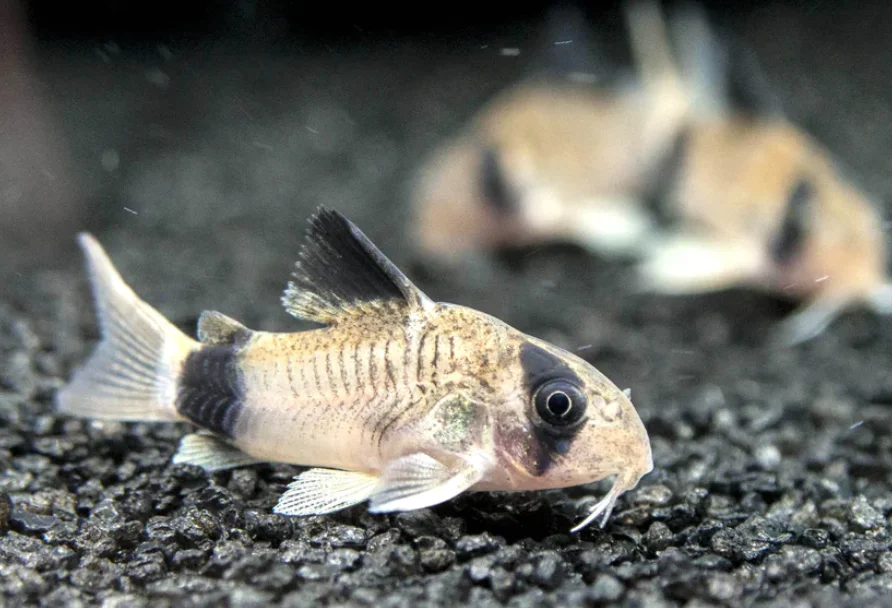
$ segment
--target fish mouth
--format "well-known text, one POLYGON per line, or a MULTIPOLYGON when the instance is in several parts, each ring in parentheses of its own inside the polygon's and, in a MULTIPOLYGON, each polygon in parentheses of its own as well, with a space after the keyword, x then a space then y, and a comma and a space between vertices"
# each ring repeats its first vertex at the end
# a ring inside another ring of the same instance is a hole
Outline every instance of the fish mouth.
POLYGON ((625 492, 636 487, 641 478, 650 473, 654 469, 652 453, 648 440, 645 444, 642 462, 643 466, 635 469, 630 473, 627 467, 624 473, 615 473, 613 484, 607 494, 596 504, 582 521, 571 529, 570 533, 576 533, 583 529, 600 517, 599 528, 603 528, 611 515, 619 496, 625 492))
POLYGON ((589 526, 591 523, 600 518, 599 528, 603 528, 612 513, 618 497, 626 491, 634 488, 639 478, 633 478, 627 477, 617 474, 611 487, 607 494, 597 503, 594 506, 586 517, 569 531, 574 534, 589 526))

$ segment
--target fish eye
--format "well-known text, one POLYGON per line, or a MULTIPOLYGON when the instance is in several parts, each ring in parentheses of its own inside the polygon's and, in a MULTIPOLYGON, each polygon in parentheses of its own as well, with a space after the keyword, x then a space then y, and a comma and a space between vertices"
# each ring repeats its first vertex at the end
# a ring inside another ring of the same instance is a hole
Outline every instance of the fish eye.
POLYGON ((546 382, 534 393, 533 400, 536 412, 541 420, 549 426, 565 429, 578 423, 584 416, 587 405, 587 398, 577 385, 566 380, 557 379, 546 382))

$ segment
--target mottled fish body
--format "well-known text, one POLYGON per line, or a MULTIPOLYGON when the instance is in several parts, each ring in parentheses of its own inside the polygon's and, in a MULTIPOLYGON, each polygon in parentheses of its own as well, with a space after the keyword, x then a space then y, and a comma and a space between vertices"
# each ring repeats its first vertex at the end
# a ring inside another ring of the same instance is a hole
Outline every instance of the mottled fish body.
POLYGON ((74 415, 125 420, 187 420, 202 430, 184 438, 173 462, 199 465, 213 471, 259 462, 279 462, 315 467, 297 477, 276 507, 278 513, 299 515, 327 513, 367 500, 375 512, 415 509, 441 503, 466 490, 530 490, 572 486, 615 475, 614 487, 582 525, 601 515, 605 520, 618 496, 652 468, 649 440, 629 398, 587 362, 550 344, 527 335, 490 316, 462 306, 433 302, 417 289, 354 225, 336 212, 323 209, 314 217, 284 304, 293 315, 324 327, 297 333, 254 332, 219 312, 206 312, 199 318, 198 342, 188 338, 133 293, 122 280, 97 242, 86 234, 80 238, 87 257, 104 338, 94 354, 57 397, 60 410, 74 415))

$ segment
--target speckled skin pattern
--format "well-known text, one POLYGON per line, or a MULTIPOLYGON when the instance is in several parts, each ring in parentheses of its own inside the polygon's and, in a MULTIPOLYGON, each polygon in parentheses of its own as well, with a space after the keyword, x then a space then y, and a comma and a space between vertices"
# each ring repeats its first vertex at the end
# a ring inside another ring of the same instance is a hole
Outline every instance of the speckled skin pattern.
POLYGON ((411 310, 395 304, 369 303, 365 313, 348 315, 334 327, 292 334, 256 333, 238 350, 238 364, 245 389, 243 406, 234 435, 235 444, 261 460, 371 472, 378 472, 391 460, 416 451, 459 453, 482 451, 495 467, 476 489, 526 490, 577 485, 618 473, 628 488, 651 466, 647 435, 630 401, 604 376, 580 358, 526 335, 487 315, 461 306, 438 304, 431 310, 411 310), (534 430, 530 403, 534 387, 527 386, 520 351, 529 342, 561 359, 584 384, 581 388, 589 397, 588 422, 576 431, 564 454, 553 455, 534 430), (455 397, 464 406, 430 413, 445 400, 455 397))

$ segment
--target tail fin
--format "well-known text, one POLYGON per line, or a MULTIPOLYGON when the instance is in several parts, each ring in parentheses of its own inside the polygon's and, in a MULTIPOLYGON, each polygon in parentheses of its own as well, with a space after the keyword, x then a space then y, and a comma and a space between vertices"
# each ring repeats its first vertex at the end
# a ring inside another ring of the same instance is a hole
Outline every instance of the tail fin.
POLYGON ((69 384, 56 394, 57 410, 73 416, 121 420, 175 420, 179 418, 175 407, 177 375, 186 356, 198 345, 137 296, 123 280, 96 239, 83 232, 79 237, 79 243, 85 254, 103 339, 84 367, 77 371, 69 384))

